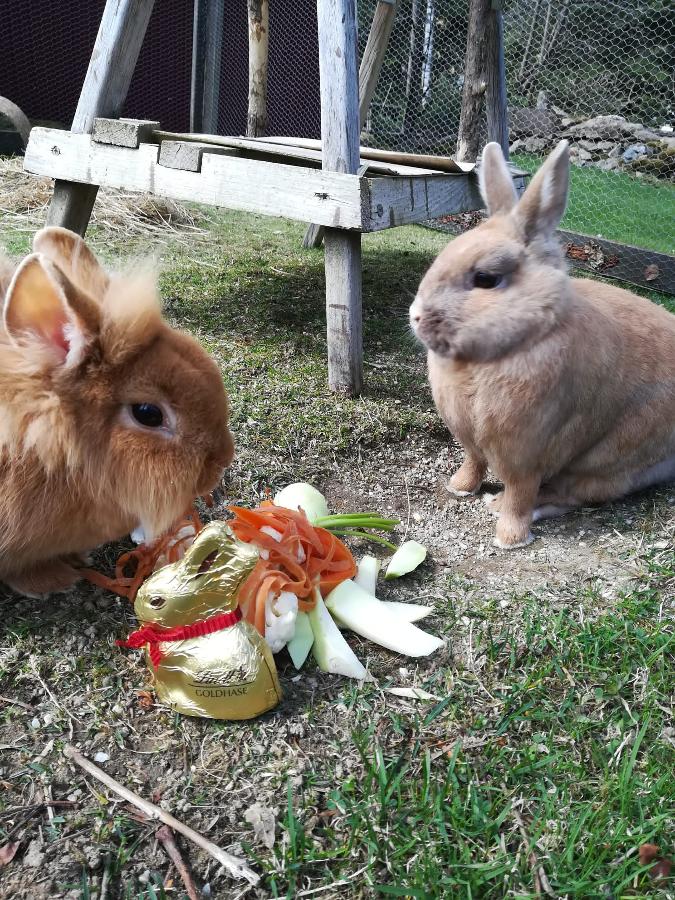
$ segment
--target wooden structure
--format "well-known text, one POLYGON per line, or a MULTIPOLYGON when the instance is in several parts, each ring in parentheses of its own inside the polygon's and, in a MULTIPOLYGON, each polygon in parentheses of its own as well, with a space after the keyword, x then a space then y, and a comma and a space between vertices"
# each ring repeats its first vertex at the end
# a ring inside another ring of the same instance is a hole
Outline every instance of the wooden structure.
MULTIPOLYGON (((334 390, 356 395, 362 390, 361 233, 482 208, 473 164, 457 164, 450 160, 419 157, 397 162, 388 153, 360 148, 359 84, 357 65, 356 0, 317 0, 319 42, 322 140, 320 150, 304 142, 281 138, 256 140, 205 135, 178 135, 160 131, 158 123, 118 119, 155 0, 107 0, 106 6, 71 131, 33 128, 25 158, 25 170, 55 178, 55 189, 48 220, 84 235, 99 185, 149 192, 160 196, 312 222, 324 227, 329 384, 334 390)), ((198 0, 198 9, 214 17, 214 0, 198 0)), ((522 188, 525 173, 514 172, 515 183, 522 188)))

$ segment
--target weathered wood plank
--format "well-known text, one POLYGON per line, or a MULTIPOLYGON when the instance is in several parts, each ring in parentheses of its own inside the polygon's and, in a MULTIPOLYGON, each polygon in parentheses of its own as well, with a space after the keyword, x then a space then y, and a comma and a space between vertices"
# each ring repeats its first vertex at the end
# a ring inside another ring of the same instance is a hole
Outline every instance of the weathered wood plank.
POLYGON ((178 200, 190 201, 306 221, 308 216, 324 225, 358 231, 362 228, 368 198, 366 181, 356 176, 248 159, 205 153, 202 158, 202 168, 200 173, 167 168, 158 164, 159 144, 143 144, 136 150, 94 143, 89 136, 42 128, 33 128, 24 163, 27 171, 56 178, 67 178, 87 184, 104 185, 141 192, 148 192, 178 200))
MULTIPOLYGON (((316 141, 316 149, 310 149, 295 144, 285 145, 274 139, 257 139, 215 135, 206 135, 168 132, 160 130, 153 133, 152 140, 191 142, 212 146, 230 147, 247 151, 246 155, 251 156, 257 154, 265 156, 276 156, 282 159, 297 159, 322 165, 322 155, 320 147, 320 141, 316 141)), ((381 174, 410 176, 419 174, 432 175, 439 170, 390 162, 386 163, 370 159, 360 159, 360 165, 367 164, 368 171, 381 174)))
MULTIPOLYGON (((363 146, 358 149, 361 160, 375 160, 390 163, 408 165, 427 168, 431 170, 460 174, 468 174, 475 169, 475 162, 459 162, 449 157, 407 153, 363 146)), ((264 138, 266 142, 282 144, 288 146, 303 147, 309 149, 322 150, 322 141, 315 139, 272 136, 264 138)))
POLYGON ((561 230, 557 232, 572 266, 607 277, 652 290, 675 294, 675 256, 599 238, 561 230))
POLYGON ((160 144, 158 164, 165 167, 195 172, 201 172, 202 157, 205 152, 233 156, 239 155, 240 151, 232 147, 221 147, 206 143, 166 140, 160 144))
MULTIPOLYGON (((356 0, 317 0, 320 70, 321 124, 323 167, 328 172, 356 173, 360 164, 359 145, 360 128, 358 94, 356 0)), ((348 235, 333 228, 326 228, 325 237, 326 305, 329 385, 333 390, 353 395, 361 394, 363 380, 361 256, 360 235, 348 235)), ((308 220, 320 225, 325 224, 312 214, 308 220)))
POLYGON ((97 117, 94 121, 92 136, 94 142, 135 149, 142 143, 148 142, 153 132, 159 129, 161 123, 151 120, 136 120, 124 118, 117 119, 113 118, 101 118, 97 117))
MULTIPOLYGON (((120 116, 154 4, 154 0, 107 0, 71 128, 74 133, 90 133, 95 118, 120 116)), ((68 172, 55 182, 54 193, 47 217, 47 224, 63 226, 84 235, 98 190, 95 185, 73 184, 68 172)))

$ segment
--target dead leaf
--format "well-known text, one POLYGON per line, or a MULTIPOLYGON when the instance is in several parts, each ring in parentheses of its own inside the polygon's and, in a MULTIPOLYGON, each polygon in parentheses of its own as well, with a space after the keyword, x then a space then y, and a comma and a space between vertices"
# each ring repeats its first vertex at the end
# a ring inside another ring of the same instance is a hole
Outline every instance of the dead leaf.
POLYGON ((274 848, 276 819, 274 811, 268 807, 264 807, 260 804, 256 803, 247 809, 244 815, 245 820, 252 826, 255 836, 266 848, 270 849, 274 848))
POLYGON ((387 692, 396 696, 412 699, 423 700, 439 700, 438 696, 430 693, 420 688, 411 687, 387 688, 387 692))
POLYGON ((645 280, 649 282, 655 280, 659 278, 661 273, 659 267, 655 264, 650 264, 645 268, 644 273, 645 280))
POLYGON ((640 865, 646 865, 653 861, 658 856, 659 850, 659 846, 651 843, 646 843, 639 847, 638 853, 640 865))
POLYGON ((140 707, 146 711, 152 709, 154 705, 154 699, 152 693, 146 690, 137 690, 136 693, 140 707))
POLYGON ((20 845, 20 842, 13 842, 0 846, 0 867, 9 864, 13 859, 20 845))
POLYGON ((672 867, 672 861, 667 858, 659 857, 659 846, 651 843, 647 843, 639 846, 638 855, 640 864, 644 866, 653 863, 649 871, 650 877, 656 881, 669 878, 672 867))

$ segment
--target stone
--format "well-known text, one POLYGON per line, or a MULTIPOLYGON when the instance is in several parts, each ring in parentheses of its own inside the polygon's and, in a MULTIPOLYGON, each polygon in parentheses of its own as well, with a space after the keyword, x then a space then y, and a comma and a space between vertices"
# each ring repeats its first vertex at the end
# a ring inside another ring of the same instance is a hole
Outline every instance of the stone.
POLYGON ((23 860, 23 865, 33 868, 39 868, 43 863, 45 855, 40 846, 40 842, 36 839, 31 841, 25 854, 23 860))
POLYGON ((594 163, 595 167, 601 170, 606 171, 612 171, 620 168, 620 162, 618 158, 607 158, 599 160, 594 163))
POLYGON ((636 128, 633 134, 634 140, 642 142, 658 141, 661 139, 661 135, 657 132, 641 126, 636 128))
POLYGON ((599 140, 617 139, 628 135, 632 136, 636 130, 642 128, 642 124, 629 123, 624 117, 617 115, 601 115, 571 126, 564 131, 564 136, 575 138, 587 138, 599 140))
POLYGON ((625 163, 629 163, 641 157, 652 155, 652 149, 643 144, 631 144, 623 151, 622 158, 625 163))
POLYGON ((550 139, 539 137, 528 137, 524 142, 523 147, 526 152, 533 153, 537 153, 547 149, 550 145, 550 139))
POLYGON ((514 137, 546 137, 552 139, 560 130, 560 124, 558 116, 551 110, 547 109, 527 108, 509 110, 509 124, 510 134, 514 137))
POLYGON ((602 140, 600 141, 593 141, 586 139, 581 139, 577 142, 578 146, 593 153, 601 153, 612 150, 618 145, 614 142, 602 140))

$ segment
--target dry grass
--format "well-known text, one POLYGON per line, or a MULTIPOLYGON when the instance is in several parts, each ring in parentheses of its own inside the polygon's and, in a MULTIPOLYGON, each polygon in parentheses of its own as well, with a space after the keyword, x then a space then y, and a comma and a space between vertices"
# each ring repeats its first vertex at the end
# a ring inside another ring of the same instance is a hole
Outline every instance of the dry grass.
MULTIPOLYGON (((198 213, 170 200, 145 194, 132 194, 110 188, 100 188, 92 216, 92 225, 97 226, 117 237, 134 236, 154 237, 167 229, 195 233, 203 233, 198 213)), ((53 184, 51 179, 26 173, 23 169, 23 162, 20 157, 0 158, 0 214, 3 219, 3 228, 21 232, 31 233, 44 224, 45 213, 52 196, 53 184)))

